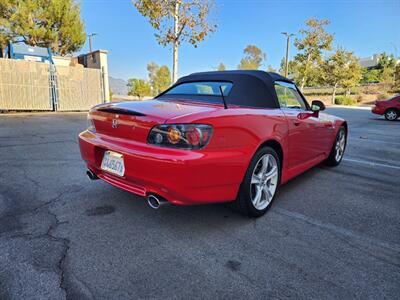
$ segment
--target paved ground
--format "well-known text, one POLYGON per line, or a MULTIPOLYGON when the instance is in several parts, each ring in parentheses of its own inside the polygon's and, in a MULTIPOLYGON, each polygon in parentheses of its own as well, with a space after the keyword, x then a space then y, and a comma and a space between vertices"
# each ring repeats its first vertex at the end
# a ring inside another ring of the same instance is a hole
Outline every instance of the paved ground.
POLYGON ((244 218, 222 205, 191 207, 170 207, 156 211, 150 210, 144 200, 99 181, 89 183, 84 174, 85 168, 78 151, 77 135, 86 125, 85 116, 81 114, 56 114, 25 116, 0 116, 0 299, 63 299, 214 298, 328 298, 398 299, 400 292, 400 122, 389 122, 371 115, 369 111, 353 109, 330 109, 331 112, 349 119, 350 135, 346 158, 337 169, 318 166, 282 187, 277 198, 268 214, 256 220, 244 218))

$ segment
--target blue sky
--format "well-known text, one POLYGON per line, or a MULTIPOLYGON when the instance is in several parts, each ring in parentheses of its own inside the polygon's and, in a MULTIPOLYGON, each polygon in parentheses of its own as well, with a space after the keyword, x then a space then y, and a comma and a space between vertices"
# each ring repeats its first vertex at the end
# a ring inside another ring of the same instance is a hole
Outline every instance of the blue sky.
MULTIPOLYGON (((280 33, 284 31, 296 33, 304 26, 304 21, 312 17, 329 19, 331 23, 327 29, 335 35, 334 46, 340 45, 362 57, 385 51, 400 54, 400 0, 335 0, 331 1, 325 0, 293 1, 286 0, 274 1, 266 0, 216 0, 217 9, 214 17, 217 21, 218 29, 196 48, 190 45, 183 45, 180 49, 179 77, 197 71, 213 70, 221 61, 230 69, 235 69, 243 55, 243 49, 249 44, 253 44, 261 48, 267 55, 267 60, 264 65, 264 69, 269 65, 278 68, 285 51, 285 39, 280 33)), ((94 39, 94 48, 109 50, 109 72, 111 76, 126 79, 135 77, 146 78, 147 74, 146 66, 149 61, 167 65, 172 69, 172 55, 171 48, 158 45, 154 36, 154 31, 145 18, 136 11, 130 0, 81 0, 81 9, 87 33, 95 32, 99 34, 94 39)), ((292 44, 291 55, 297 52, 292 44)), ((83 52, 88 51, 88 45, 84 46, 83 52)))

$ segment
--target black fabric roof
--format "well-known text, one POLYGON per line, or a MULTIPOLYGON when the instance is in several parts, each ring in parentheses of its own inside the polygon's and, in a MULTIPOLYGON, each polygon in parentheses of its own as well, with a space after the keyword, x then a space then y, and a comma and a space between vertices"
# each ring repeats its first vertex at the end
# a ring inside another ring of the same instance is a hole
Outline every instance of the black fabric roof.
MULTIPOLYGON (((227 105, 240 105, 252 107, 275 108, 279 108, 279 104, 274 86, 274 81, 282 81, 290 83, 294 83, 292 81, 276 73, 269 73, 264 71, 254 70, 236 70, 232 71, 217 71, 194 73, 179 79, 171 88, 185 82, 208 81, 225 81, 232 82, 233 86, 229 94, 225 98, 227 105)), ((168 90, 156 97, 162 97, 168 90)))

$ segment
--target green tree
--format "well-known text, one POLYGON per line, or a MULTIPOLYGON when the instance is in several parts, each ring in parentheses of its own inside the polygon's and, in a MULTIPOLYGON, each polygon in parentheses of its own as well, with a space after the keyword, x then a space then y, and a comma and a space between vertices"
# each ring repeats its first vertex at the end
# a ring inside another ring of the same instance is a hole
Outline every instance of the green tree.
POLYGON ((258 70, 261 65, 266 58, 265 52, 264 54, 261 49, 254 45, 249 45, 243 50, 244 56, 238 65, 238 69, 243 70, 258 70))
POLYGON ((323 72, 324 81, 333 87, 332 92, 332 103, 335 104, 335 99, 337 87, 340 86, 346 89, 346 94, 349 94, 351 88, 356 86, 360 81, 362 77, 362 72, 360 64, 358 60, 354 55, 353 52, 346 51, 345 49, 339 47, 336 51, 325 60, 322 66, 323 72))
POLYGON ((393 55, 389 55, 384 52, 380 54, 377 68, 379 72, 380 81, 384 83, 390 84, 394 82, 394 75, 396 64, 396 60, 394 56, 393 55))
POLYGON ((53 40, 49 41, 54 52, 64 55, 70 53, 76 52, 82 48, 86 40, 86 34, 83 22, 80 15, 80 6, 73 0, 48 0, 43 2, 49 3, 46 10, 45 19, 48 20, 48 27, 49 25, 54 33, 53 40))
POLYGON ((156 81, 157 84, 156 85, 158 90, 157 94, 158 94, 166 90, 171 84, 171 73, 168 67, 164 65, 159 68, 156 75, 157 80, 156 81))
MULTIPOLYGON (((50 47, 56 53, 63 55, 77 51, 82 48, 86 40, 86 36, 83 23, 80 16, 80 6, 73 0, 25 0, 23 1, 16 1, 7 7, 8 17, 7 22, 0 31, 4 31, 9 32, 11 36, 21 38, 29 45, 36 46, 50 47)), ((5 23, 0 21, 0 25, 5 23)))
MULTIPOLYGON (((288 77, 295 81, 295 82, 299 87, 303 79, 304 69, 304 64, 296 59, 289 61, 288 77)), ((311 87, 320 85, 323 81, 321 77, 321 60, 316 63, 310 64, 308 72, 309 76, 307 78, 305 85, 311 87)), ((280 65, 279 73, 284 77, 285 69, 285 58, 283 58, 280 65)))
POLYGON ((147 68, 149 76, 149 81, 152 91, 152 95, 154 96, 167 89, 171 84, 171 74, 169 68, 165 65, 160 67, 159 65, 153 62, 150 62, 147 66, 147 68))
POLYGON ((151 93, 151 87, 149 83, 142 79, 129 79, 128 82, 128 89, 129 87, 128 95, 135 96, 137 96, 140 100, 145 96, 149 96, 151 93))
POLYGON ((10 18, 15 8, 16 2, 15 0, 0 0, 0 57, 3 57, 3 52, 9 41, 11 41, 13 36, 10 27, 10 18))
POLYGON ((363 76, 361 82, 364 83, 368 83, 379 82, 380 80, 380 70, 376 69, 373 69, 363 68, 362 71, 363 76))
POLYGON ((270 65, 268 65, 267 70, 267 72, 271 72, 275 73, 278 71, 270 65))
POLYGON ((397 63, 397 64, 395 68, 394 76, 395 80, 394 89, 398 92, 400 92, 400 63, 397 63))
POLYGON ((159 44, 166 46, 171 44, 173 49, 173 76, 172 81, 175 82, 178 76, 178 55, 179 47, 183 42, 187 42, 191 44, 195 47, 210 33, 216 31, 216 25, 208 20, 211 11, 214 6, 213 0, 164 0, 160 1, 148 0, 133 0, 134 5, 142 15, 148 18, 151 25, 157 32, 155 35, 159 44))
POLYGON ((221 62, 222 63, 219 63, 218 67, 217 65, 217 70, 220 71, 225 71, 226 69, 225 65, 221 62))
POLYGON ((315 71, 321 63, 321 55, 323 50, 331 50, 331 46, 334 36, 326 32, 325 28, 330 22, 327 20, 310 19, 305 22, 307 29, 300 29, 299 34, 303 37, 295 39, 295 45, 299 52, 294 59, 297 64, 297 72, 300 77, 300 89, 302 90, 309 79, 311 77, 319 73, 315 71))
POLYGON ((156 95, 158 94, 157 81, 157 73, 160 67, 159 66, 159 65, 154 62, 150 62, 149 64, 148 62, 147 68, 149 80, 152 90, 152 95, 156 95))

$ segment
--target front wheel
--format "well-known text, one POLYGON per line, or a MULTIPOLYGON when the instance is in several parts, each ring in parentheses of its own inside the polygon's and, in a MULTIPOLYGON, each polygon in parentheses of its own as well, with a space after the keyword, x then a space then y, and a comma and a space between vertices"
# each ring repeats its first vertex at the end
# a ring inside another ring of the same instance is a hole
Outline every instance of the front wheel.
POLYGON ((280 160, 275 150, 270 147, 263 147, 257 151, 252 159, 248 168, 244 179, 240 187, 238 196, 234 204, 236 209, 243 214, 252 217, 258 217, 263 215, 268 209, 273 200, 279 184, 281 175, 280 160))
POLYGON ((346 146, 346 138, 347 134, 346 129, 343 125, 339 130, 329 156, 326 161, 326 164, 330 166, 335 166, 339 165, 344 155, 345 150, 346 146))
POLYGON ((386 111, 384 115, 386 120, 393 121, 395 121, 399 116, 399 112, 395 109, 390 109, 386 110, 386 111))

